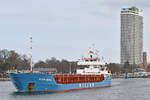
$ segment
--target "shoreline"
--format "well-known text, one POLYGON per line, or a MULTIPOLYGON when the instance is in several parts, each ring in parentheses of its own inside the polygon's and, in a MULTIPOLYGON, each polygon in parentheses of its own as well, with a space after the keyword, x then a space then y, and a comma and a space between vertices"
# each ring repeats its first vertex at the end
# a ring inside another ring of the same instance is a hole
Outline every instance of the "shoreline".
POLYGON ((10 81, 10 78, 0 78, 0 81, 10 81))

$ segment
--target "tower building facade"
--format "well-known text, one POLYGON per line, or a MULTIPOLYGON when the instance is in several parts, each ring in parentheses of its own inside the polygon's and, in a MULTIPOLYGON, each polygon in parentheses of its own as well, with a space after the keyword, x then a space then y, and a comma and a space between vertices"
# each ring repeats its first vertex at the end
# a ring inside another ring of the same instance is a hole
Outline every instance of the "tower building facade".
POLYGON ((120 46, 121 51, 120 56, 121 64, 124 64, 125 62, 129 62, 129 64, 142 64, 143 60, 142 62, 143 54, 143 20, 142 11, 135 7, 130 7, 132 8, 122 8, 120 16, 121 20, 121 25, 120 29, 121 33, 120 46))

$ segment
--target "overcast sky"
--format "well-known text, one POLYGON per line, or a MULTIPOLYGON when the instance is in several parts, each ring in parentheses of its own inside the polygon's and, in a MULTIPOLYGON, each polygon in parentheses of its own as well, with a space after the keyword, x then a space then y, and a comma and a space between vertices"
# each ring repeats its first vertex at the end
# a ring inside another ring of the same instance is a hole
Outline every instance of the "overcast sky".
MULTIPOLYGON (((16 50, 20 54, 27 54, 28 56, 29 50, 29 36, 31 35, 33 38, 33 59, 35 62, 39 60, 44 60, 47 58, 55 57, 59 59, 76 60, 86 53, 89 47, 94 44, 100 52, 100 56, 104 57, 105 61, 120 63, 120 12, 121 8, 135 6, 143 10, 144 22, 144 49, 150 56, 150 45, 149 47, 150 39, 150 7, 150 0, 0 0, 0 49, 16 50)), ((150 61, 150 58, 147 59, 150 61)))

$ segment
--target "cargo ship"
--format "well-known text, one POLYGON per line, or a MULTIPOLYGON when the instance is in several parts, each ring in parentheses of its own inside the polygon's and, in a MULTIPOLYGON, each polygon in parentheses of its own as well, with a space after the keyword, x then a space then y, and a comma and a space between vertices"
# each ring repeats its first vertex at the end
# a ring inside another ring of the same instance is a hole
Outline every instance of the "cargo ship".
POLYGON ((82 57, 82 59, 77 62, 77 65, 80 66, 76 71, 76 74, 61 74, 39 73, 34 73, 31 66, 31 72, 27 73, 9 73, 9 75, 11 79, 12 82, 18 91, 19 92, 65 92, 69 91, 86 89, 97 88, 110 87, 111 85, 111 73, 105 65, 105 64, 100 58, 96 57, 94 57, 94 53, 93 51, 89 51, 89 57, 82 57))

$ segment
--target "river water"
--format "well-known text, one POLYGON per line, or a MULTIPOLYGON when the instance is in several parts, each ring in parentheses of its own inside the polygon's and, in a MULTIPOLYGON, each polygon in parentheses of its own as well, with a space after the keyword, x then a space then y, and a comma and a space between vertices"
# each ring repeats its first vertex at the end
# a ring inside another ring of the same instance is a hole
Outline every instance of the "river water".
POLYGON ((16 90, 10 81, 4 82, 0 82, 0 100, 150 100, 150 79, 148 78, 142 79, 142 78, 140 79, 112 79, 112 86, 107 88, 101 88, 84 90, 74 91, 62 93, 41 93, 43 94, 35 93, 37 94, 19 93, 15 92, 16 90))

